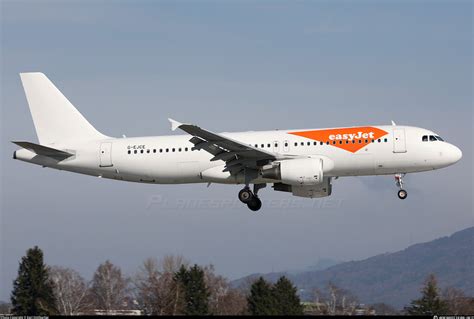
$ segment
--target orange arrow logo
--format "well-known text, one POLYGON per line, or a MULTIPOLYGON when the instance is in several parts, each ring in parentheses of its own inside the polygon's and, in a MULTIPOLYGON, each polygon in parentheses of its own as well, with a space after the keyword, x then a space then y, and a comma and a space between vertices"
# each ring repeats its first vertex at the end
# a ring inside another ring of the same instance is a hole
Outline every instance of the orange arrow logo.
POLYGON ((328 144, 345 150, 354 153, 369 144, 388 134, 386 131, 373 127, 353 127, 351 128, 342 128, 319 130, 288 132, 291 134, 307 138, 328 144))

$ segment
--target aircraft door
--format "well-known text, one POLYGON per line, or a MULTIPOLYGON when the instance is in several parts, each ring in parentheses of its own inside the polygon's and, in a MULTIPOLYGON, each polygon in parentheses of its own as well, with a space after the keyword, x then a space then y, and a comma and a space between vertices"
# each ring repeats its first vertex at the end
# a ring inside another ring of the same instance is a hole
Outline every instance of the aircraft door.
POLYGON ((406 146, 406 142, 405 129, 401 129, 395 128, 393 131, 393 152, 396 153, 403 153, 407 152, 406 146))
POLYGON ((110 142, 101 143, 100 148, 99 156, 100 158, 100 167, 109 167, 113 166, 112 159, 112 143, 110 142))

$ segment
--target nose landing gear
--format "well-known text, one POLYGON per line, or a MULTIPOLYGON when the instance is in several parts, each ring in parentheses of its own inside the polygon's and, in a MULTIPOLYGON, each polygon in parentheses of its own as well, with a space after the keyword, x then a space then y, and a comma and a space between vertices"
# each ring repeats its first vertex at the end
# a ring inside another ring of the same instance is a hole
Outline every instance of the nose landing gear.
POLYGON ((254 191, 252 192, 247 184, 239 193, 238 196, 239 200, 245 204, 247 204, 248 208, 253 211, 257 211, 262 207, 262 203, 257 194, 259 190, 260 189, 266 187, 266 184, 254 184, 254 191))
POLYGON ((398 192, 398 197, 403 200, 407 198, 407 191, 403 189, 403 182, 402 178, 406 175, 404 174, 396 174, 395 176, 396 184, 400 189, 398 192))

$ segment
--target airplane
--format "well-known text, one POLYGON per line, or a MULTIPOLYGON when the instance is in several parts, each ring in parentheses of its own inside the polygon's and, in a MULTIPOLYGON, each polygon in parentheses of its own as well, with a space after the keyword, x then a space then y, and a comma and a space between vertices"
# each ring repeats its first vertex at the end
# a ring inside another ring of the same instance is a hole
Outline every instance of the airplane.
POLYGON ((254 212, 263 207, 258 192, 269 184, 277 191, 286 192, 298 197, 319 198, 332 195, 332 180, 347 176, 394 175, 400 199, 407 199, 407 193, 403 181, 404 174, 434 170, 452 165, 462 159, 462 152, 458 147, 443 140, 437 133, 423 128, 396 125, 392 120, 391 125, 379 125, 332 128, 215 133, 193 124, 188 124, 169 119, 173 131, 179 129, 188 134, 182 135, 114 138, 105 135, 96 130, 42 72, 20 73, 21 79, 39 142, 12 141, 22 148, 13 152, 14 159, 55 169, 122 181, 157 184, 212 183, 245 185, 238 194, 238 199, 254 212))

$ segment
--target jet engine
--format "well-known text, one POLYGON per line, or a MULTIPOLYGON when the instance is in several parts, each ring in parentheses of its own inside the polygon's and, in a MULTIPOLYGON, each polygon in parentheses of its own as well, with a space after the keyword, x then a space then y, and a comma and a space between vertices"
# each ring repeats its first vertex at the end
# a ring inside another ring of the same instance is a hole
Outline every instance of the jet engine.
POLYGON ((263 168, 261 174, 263 178, 278 180, 285 184, 292 185, 315 185, 323 182, 323 159, 318 157, 314 158, 301 158, 285 160, 274 162, 271 166, 263 168))

